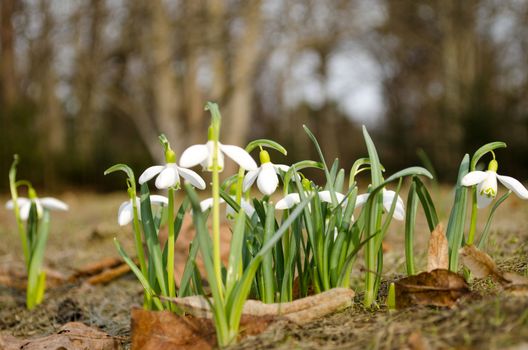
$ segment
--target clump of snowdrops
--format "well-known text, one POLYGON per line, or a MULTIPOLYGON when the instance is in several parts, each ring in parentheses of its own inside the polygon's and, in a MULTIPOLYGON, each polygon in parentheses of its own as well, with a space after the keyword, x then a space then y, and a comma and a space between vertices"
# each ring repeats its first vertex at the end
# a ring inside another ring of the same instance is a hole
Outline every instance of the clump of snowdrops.
MULTIPOLYGON (((364 304, 369 307, 376 305, 383 267, 382 243, 392 220, 404 221, 407 274, 415 274, 413 242, 418 203, 422 206, 431 232, 439 221, 434 204, 423 179, 432 179, 431 172, 422 167, 409 167, 386 177, 375 146, 365 127, 363 133, 368 156, 357 160, 347 172, 336 159, 330 166, 326 161, 315 137, 308 128, 303 128, 319 154, 319 161, 307 160, 288 165, 273 163, 272 154, 288 155, 285 148, 272 140, 264 139, 252 141, 244 148, 220 143, 221 117, 217 104, 208 103, 205 108, 212 114, 206 143, 186 148, 179 158, 164 135, 159 136, 166 163, 146 168, 139 178, 139 194, 134 173, 126 164, 116 164, 105 172, 124 171, 129 199, 119 207, 118 220, 121 225, 132 223, 138 264, 134 262, 116 240, 117 250, 130 266, 144 288, 144 308, 156 310, 171 310, 180 314, 184 313, 173 301, 175 296, 206 295, 202 281, 206 278, 210 295, 209 299, 220 347, 236 342, 244 302, 251 297, 267 303, 282 302, 337 287, 351 287, 351 272, 359 251, 363 249, 365 278, 364 304), (174 277, 174 248, 185 216, 190 211, 196 235, 189 246, 187 261, 178 287, 174 277), (227 262, 222 261, 220 253, 220 224, 225 210, 231 228, 231 240, 227 262), (304 176, 303 169, 314 168, 324 172, 326 182, 322 187, 304 176), (226 156, 239 166, 238 172, 220 182, 226 156), (199 166, 211 175, 210 195, 199 195, 197 191, 206 189, 206 182, 192 168, 199 166), (356 178, 370 171, 370 184, 361 195, 356 178), (404 178, 411 178, 406 209, 400 194, 404 178), (157 236, 163 224, 168 228, 168 240, 162 245, 157 236), (205 267, 205 276, 201 275, 196 263, 199 252, 205 267), (152 181, 157 190, 166 191, 166 196, 151 194, 149 185, 152 181), (260 165, 250 155, 257 152, 260 165), (176 191, 184 191, 184 196, 176 196, 176 191)), ((450 247, 451 270, 458 270, 458 249, 462 246, 469 188, 472 201, 470 229, 466 244, 474 243, 477 209, 486 206, 497 195, 496 179, 523 198, 528 198, 528 192, 517 180, 496 174, 497 166, 493 149, 506 146, 498 141, 484 146, 476 152, 470 163, 468 154, 462 162, 447 231, 450 247), (478 161, 488 153, 494 156, 486 172, 476 170, 478 161)), ((497 201, 489 214, 487 225, 480 237, 479 245, 485 241, 489 231, 489 224, 497 207, 508 196, 510 191, 497 201)))

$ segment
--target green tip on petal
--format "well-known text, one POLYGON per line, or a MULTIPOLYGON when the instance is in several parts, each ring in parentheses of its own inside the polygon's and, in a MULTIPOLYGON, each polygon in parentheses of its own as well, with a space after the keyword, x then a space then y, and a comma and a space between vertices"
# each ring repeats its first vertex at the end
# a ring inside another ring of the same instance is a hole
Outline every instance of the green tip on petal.
POLYGON ((494 159, 492 159, 489 164, 488 166, 488 170, 490 171, 497 172, 498 168, 498 162, 494 159))
POLYGON ((269 163, 270 162, 270 158, 269 153, 265 150, 261 150, 260 153, 260 160, 261 164, 269 163))

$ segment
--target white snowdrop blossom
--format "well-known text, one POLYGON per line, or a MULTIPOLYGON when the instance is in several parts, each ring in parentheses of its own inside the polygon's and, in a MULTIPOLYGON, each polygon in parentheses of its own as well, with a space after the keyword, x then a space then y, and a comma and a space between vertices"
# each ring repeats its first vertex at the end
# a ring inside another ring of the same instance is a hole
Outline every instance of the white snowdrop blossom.
MULTIPOLYGON (((38 197, 31 198, 17 197, 17 202, 20 212, 20 218, 25 221, 28 219, 32 202, 34 202, 36 206, 37 212, 38 217, 41 218, 43 213, 44 209, 49 210, 56 210, 67 211, 70 207, 65 203, 55 198, 50 197, 36 198, 38 197)), ((14 209, 14 204, 13 200, 9 200, 6 204, 6 208, 12 210, 14 209)))
MULTIPOLYGON (((120 206, 118 212, 118 223, 120 226, 124 226, 132 222, 133 218, 133 203, 131 198, 130 200, 123 202, 120 206)), ((168 205, 168 198, 160 195, 151 195, 150 200, 151 204, 168 205)), ((140 199, 136 196, 136 204, 138 217, 141 221, 140 208, 140 199)))
POLYGON ((288 165, 276 164, 271 163, 268 151, 262 150, 260 153, 261 166, 257 169, 248 171, 243 182, 243 192, 247 191, 256 180, 258 189, 265 195, 270 195, 274 193, 278 186, 279 180, 277 175, 280 170, 287 172, 289 169, 288 165))
MULTIPOLYGON (((393 218, 400 221, 403 221, 405 216, 405 209, 403 201, 399 195, 398 195, 395 209, 393 214, 393 218)), ((389 213, 391 208, 396 192, 389 190, 383 189, 383 208, 389 213)), ((356 208, 363 206, 367 201, 371 193, 366 193, 357 196, 356 201, 356 208)))
MULTIPOLYGON (((300 197, 298 193, 290 193, 276 203, 275 209, 279 210, 283 210, 292 208, 296 204, 300 203, 300 197)), ((330 191, 323 191, 317 192, 318 196, 322 202, 332 203, 330 191)), ((343 202, 343 205, 346 205, 345 195, 344 195, 336 191, 336 198, 339 203, 343 202)))
MULTIPOLYGON (((201 164, 204 170, 211 171, 213 170, 214 141, 210 140, 205 144, 193 145, 186 149, 182 154, 180 160, 180 166, 188 168, 201 164)), ((256 163, 253 159, 243 148, 232 145, 225 145, 218 142, 218 147, 217 158, 219 171, 222 171, 224 167, 224 154, 236 162, 239 166, 248 171, 255 170, 258 168, 256 163)))
POLYGON ((205 182, 195 171, 178 166, 174 161, 163 165, 151 166, 144 171, 139 178, 139 183, 142 184, 148 181, 157 175, 155 186, 159 189, 165 189, 178 186, 180 182, 180 176, 197 188, 203 190, 206 186, 205 182))
POLYGON ((474 171, 470 172, 463 177, 461 183, 464 186, 470 186, 477 185, 477 208, 486 208, 493 200, 497 194, 497 179, 507 188, 513 192, 519 197, 523 199, 528 199, 528 191, 519 181, 512 177, 497 174, 498 164, 494 158, 489 164, 487 171, 474 171))
MULTIPOLYGON (((240 206, 249 217, 252 217, 255 212, 255 210, 251 204, 246 200, 245 199, 241 199, 241 201, 240 206)), ((213 207, 213 198, 208 198, 200 202, 200 206, 202 211, 203 212, 213 207)), ((229 217, 234 217, 236 214, 236 210, 229 205, 227 205, 226 212, 226 216, 229 217)), ((221 198, 219 200, 220 203, 225 203, 225 199, 221 198)))

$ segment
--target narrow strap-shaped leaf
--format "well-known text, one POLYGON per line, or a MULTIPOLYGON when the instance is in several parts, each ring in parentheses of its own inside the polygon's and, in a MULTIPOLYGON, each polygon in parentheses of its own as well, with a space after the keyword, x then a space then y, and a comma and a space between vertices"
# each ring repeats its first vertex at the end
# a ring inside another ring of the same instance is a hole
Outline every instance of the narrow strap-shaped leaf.
POLYGON ((145 234, 146 238, 149 255, 149 261, 154 264, 154 269, 158 283, 161 289, 161 293, 165 296, 168 296, 165 270, 163 264, 162 251, 160 246, 154 221, 152 214, 149 189, 147 184, 145 183, 141 185, 140 206, 143 230, 145 234))
POLYGON ((31 255, 31 260, 28 271, 27 301, 27 306, 29 310, 36 306, 39 292, 39 278, 42 272, 42 264, 49 232, 50 216, 48 210, 44 210, 38 229, 38 232, 35 239, 34 250, 31 255))
POLYGON ((433 201, 427 189, 421 180, 417 176, 413 176, 413 182, 415 185, 415 189, 425 214, 429 229, 431 233, 437 226, 439 222, 437 212, 433 201))
POLYGON ((159 310, 163 310, 164 308, 161 302, 153 289, 150 284, 137 266, 128 255, 124 250, 117 239, 118 238, 114 238, 114 243, 116 247, 118 252, 123 259, 131 269, 138 279, 143 287, 145 291, 145 293, 149 294, 156 306, 159 310))
POLYGON ((416 183, 417 182, 413 181, 410 187, 407 200, 407 208, 405 222, 405 250, 406 264, 407 274, 410 276, 415 274, 414 253, 414 232, 416 221, 416 216, 418 204, 418 196, 416 192, 416 183))

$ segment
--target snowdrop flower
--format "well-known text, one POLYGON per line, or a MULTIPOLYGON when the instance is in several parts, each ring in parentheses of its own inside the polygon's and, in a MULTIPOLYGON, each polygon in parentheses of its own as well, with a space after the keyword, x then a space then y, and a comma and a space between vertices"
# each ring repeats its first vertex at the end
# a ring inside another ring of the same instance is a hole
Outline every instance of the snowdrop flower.
MULTIPOLYGON (((393 218, 400 221, 403 221, 405 216, 405 210, 403 201, 399 195, 398 195, 395 209, 393 214, 393 218)), ((396 192, 389 190, 383 189, 383 206, 387 212, 391 212, 390 211, 396 192)), ((357 196, 356 203, 356 208, 363 206, 367 201, 371 193, 367 193, 363 194, 357 196)))
POLYGON ((497 174, 498 162, 494 159, 489 162, 488 171, 474 171, 470 172, 464 176, 461 182, 463 186, 470 186, 477 185, 477 208, 485 208, 490 204, 497 194, 497 179, 507 188, 513 192, 519 197, 523 199, 528 199, 528 190, 517 180, 512 177, 497 174))
MULTIPOLYGON (((198 164, 201 164, 204 170, 211 171, 213 170, 214 141, 210 139, 206 144, 193 145, 186 149, 182 154, 180 160, 180 166, 187 168, 193 167, 198 164)), ((226 155, 234 161, 241 167, 249 171, 258 169, 256 162, 245 150, 240 147, 232 145, 225 145, 218 142, 218 151, 217 155, 219 171, 222 171, 224 166, 224 154, 226 155)))
MULTIPOLYGON (((41 218, 43 213, 44 209, 49 210, 58 210, 65 211, 69 208, 67 204, 55 198, 50 197, 38 198, 34 190, 31 187, 29 190, 29 198, 19 197, 17 198, 17 202, 20 212, 20 218, 25 221, 28 219, 30 211, 31 205, 34 202, 36 206, 37 212, 38 217, 41 218)), ((12 210, 14 209, 14 204, 13 200, 9 200, 6 204, 6 208, 12 210)))
MULTIPOLYGON (((279 210, 283 210, 292 208, 296 204, 300 203, 300 197, 298 193, 290 193, 276 203, 275 209, 279 210)), ((328 203, 332 203, 330 191, 321 191, 317 193, 321 201, 328 203)), ((343 202, 344 205, 346 205, 346 201, 344 202, 345 197, 343 194, 336 192, 336 198, 339 203, 343 202)))
MULTIPOLYGON (((255 212, 255 210, 251 204, 247 201, 245 199, 241 199, 241 201, 240 206, 249 217, 252 217, 255 212)), ((203 212, 213 207, 213 198, 208 198, 200 202, 200 206, 202 211, 203 212)), ((226 216, 229 217, 234 217, 236 214, 236 210, 229 205, 227 205, 226 212, 226 216)), ((219 202, 224 204, 225 200, 222 198, 220 198, 219 202)))
POLYGON ((176 157, 174 152, 170 147, 166 139, 163 134, 160 138, 166 149, 165 152, 165 156, 167 163, 164 165, 151 166, 144 171, 139 178, 139 183, 142 184, 148 181, 157 175, 155 186, 159 189, 165 189, 173 187, 177 187, 180 183, 180 176, 197 188, 203 190, 206 186, 204 181, 198 174, 191 170, 181 167, 176 164, 176 157))
POLYGON ((279 170, 286 172, 290 169, 288 166, 280 164, 275 164, 271 163, 269 154, 266 150, 261 150, 260 157, 261 166, 257 169, 248 171, 243 182, 243 192, 247 191, 255 181, 257 181, 257 185, 261 193, 265 195, 270 195, 275 192, 279 183, 278 175, 279 170))
MULTIPOLYGON (((120 226, 124 226, 130 223, 133 219, 133 203, 131 198, 130 200, 123 202, 120 206, 118 212, 118 223, 120 226)), ((168 198, 160 195, 151 195, 150 198, 151 204, 168 205, 168 198)), ((140 210, 140 199, 136 196, 136 204, 138 217, 141 221, 140 210)))

